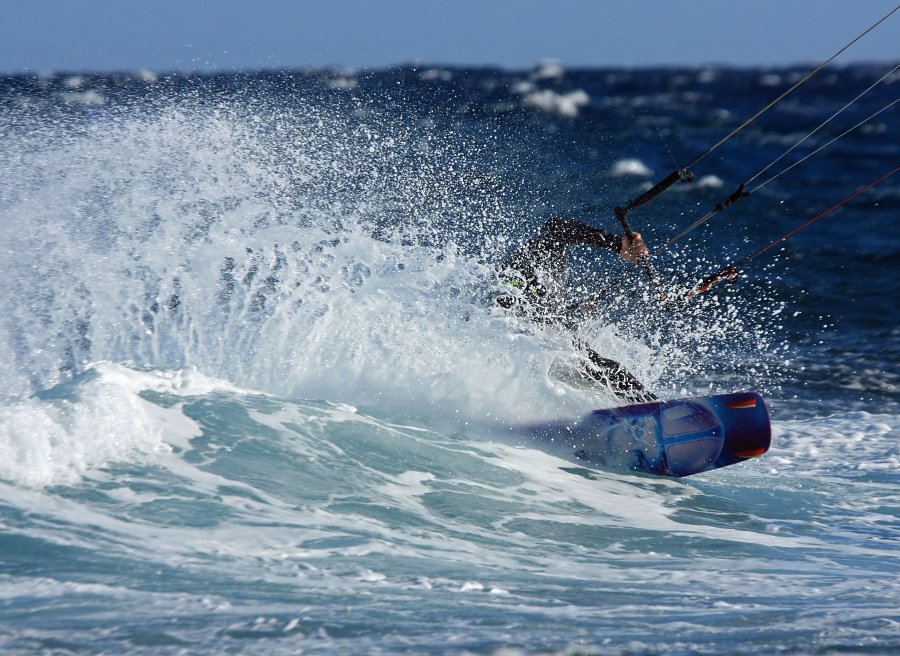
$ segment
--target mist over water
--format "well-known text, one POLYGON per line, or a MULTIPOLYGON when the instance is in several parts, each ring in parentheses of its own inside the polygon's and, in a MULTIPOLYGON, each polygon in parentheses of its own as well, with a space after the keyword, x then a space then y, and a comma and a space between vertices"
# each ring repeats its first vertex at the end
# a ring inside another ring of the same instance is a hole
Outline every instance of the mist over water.
MULTIPOLYGON (((29 290, 27 294, 4 294, 5 362, 14 363, 14 375, 4 379, 4 392, 11 397, 53 386, 100 360, 160 370, 192 367, 239 385, 291 398, 320 398, 381 406, 420 407, 440 403, 480 415, 534 407, 550 384, 538 375, 559 352, 569 350, 565 336, 532 330, 492 309, 488 295, 499 259, 529 234, 525 219, 534 216, 530 195, 494 175, 484 161, 505 157, 496 139, 474 142, 446 128, 405 124, 401 117, 338 101, 313 106, 301 98, 288 106, 211 101, 191 95, 129 103, 51 123, 37 121, 9 129, 3 150, 17 155, 3 171, 6 223, 4 269, 10 272, 10 289, 29 290)), ((623 314, 595 318, 593 333, 614 356, 624 355, 651 383, 668 370, 661 336, 622 299, 623 314), (623 335, 610 323, 624 316, 630 327, 623 335)), ((717 319, 718 325, 669 330, 672 335, 747 334, 717 319)), ((691 322, 691 313, 678 312, 678 327, 691 322)), ((683 345, 668 348, 675 360, 683 345)))

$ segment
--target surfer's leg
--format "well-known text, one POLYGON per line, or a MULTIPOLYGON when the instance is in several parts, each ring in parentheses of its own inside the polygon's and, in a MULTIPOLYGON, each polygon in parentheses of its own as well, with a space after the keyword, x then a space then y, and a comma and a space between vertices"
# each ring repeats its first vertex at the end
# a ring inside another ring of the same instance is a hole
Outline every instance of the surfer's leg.
POLYGON ((648 390, 627 370, 619 363, 610 359, 604 358, 591 349, 582 344, 580 346, 587 360, 584 364, 583 370, 586 375, 610 388, 620 399, 629 403, 641 403, 654 401, 659 399, 653 393, 648 390))

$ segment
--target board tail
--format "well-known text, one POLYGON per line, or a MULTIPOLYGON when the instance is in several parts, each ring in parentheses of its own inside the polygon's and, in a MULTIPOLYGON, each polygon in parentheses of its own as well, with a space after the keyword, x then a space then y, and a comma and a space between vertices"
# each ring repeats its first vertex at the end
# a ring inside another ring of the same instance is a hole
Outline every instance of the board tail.
POLYGON ((770 448, 771 430, 769 413, 762 396, 754 392, 742 392, 660 402, 645 403, 595 411, 574 425, 560 422, 531 427, 529 432, 534 442, 553 452, 614 469, 627 469, 660 475, 682 477, 727 466, 760 456, 770 448))
POLYGON ((736 393, 663 403, 660 412, 662 418, 660 437, 667 461, 667 475, 684 476, 727 466, 763 455, 769 449, 771 441, 771 430, 769 412, 762 397, 756 393, 736 393), (673 422, 669 420, 668 414, 683 412, 685 407, 694 407, 698 414, 673 422))

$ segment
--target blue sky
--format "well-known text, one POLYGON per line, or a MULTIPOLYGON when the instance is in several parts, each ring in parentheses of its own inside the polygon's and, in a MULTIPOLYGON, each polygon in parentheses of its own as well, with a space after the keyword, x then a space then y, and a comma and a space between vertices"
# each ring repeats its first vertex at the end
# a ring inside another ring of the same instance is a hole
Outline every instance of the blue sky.
MULTIPOLYGON (((285 69, 321 67, 378 68, 413 62, 454 65, 491 65, 524 69, 547 57, 569 66, 641 66, 667 64, 787 65, 821 62, 896 6, 897 0, 289 0, 1 0, 0 5, 0 73, 63 71, 159 71, 285 69)), ((900 61, 900 15, 899 11, 841 58, 841 62, 900 61)))

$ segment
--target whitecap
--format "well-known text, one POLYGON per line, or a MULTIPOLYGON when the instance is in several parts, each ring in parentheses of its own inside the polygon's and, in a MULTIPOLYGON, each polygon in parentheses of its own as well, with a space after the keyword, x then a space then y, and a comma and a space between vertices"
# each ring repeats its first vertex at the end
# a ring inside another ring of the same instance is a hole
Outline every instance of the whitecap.
POLYGON ((697 180, 696 186, 700 188, 721 188, 724 183, 722 179, 715 175, 709 174, 711 175, 706 175, 697 180))
POLYGON ((549 59, 543 60, 535 67, 530 76, 532 80, 558 79, 564 77, 565 71, 557 60, 549 59))
POLYGON ((611 175, 616 176, 625 176, 629 175, 642 176, 649 176, 653 173, 651 169, 638 159, 632 158, 620 160, 614 163, 610 170, 611 175))
POLYGON ((534 83, 529 81, 519 81, 514 84, 511 88, 511 92, 522 95, 535 91, 536 87, 534 83))
POLYGON ((590 99, 586 92, 580 89, 564 94, 559 94, 549 90, 536 91, 528 94, 523 98, 523 102, 526 106, 533 107, 548 112, 568 117, 577 117, 581 107, 589 104, 590 99))
POLYGON ((420 73, 420 79, 424 81, 432 81, 436 80, 441 81, 450 81, 453 76, 451 71, 437 68, 430 68, 420 73))
POLYGON ((144 400, 138 393, 144 389, 180 386, 176 381, 153 380, 155 375, 132 371, 118 365, 101 365, 74 382, 52 390, 43 398, 30 398, 4 407, 0 412, 0 478, 30 487, 39 487, 76 481, 85 474, 110 462, 130 459, 137 455, 170 451, 172 445, 188 449, 190 440, 200 434, 197 425, 182 414, 180 408, 164 408, 144 400))
POLYGON ((342 76, 329 81, 328 84, 329 88, 348 91, 355 89, 358 85, 358 80, 355 78, 347 76, 342 76))
POLYGON ((698 73, 697 77, 697 81, 702 84, 710 84, 715 82, 719 77, 719 72, 715 69, 704 69, 698 73))
POLYGON ((94 90, 84 91, 66 92, 61 94, 61 97, 66 104, 90 106, 100 106, 106 104, 106 97, 94 90))
POLYGON ((149 83, 155 83, 158 79, 158 75, 154 72, 147 69, 139 69, 134 75, 141 81, 149 83))

